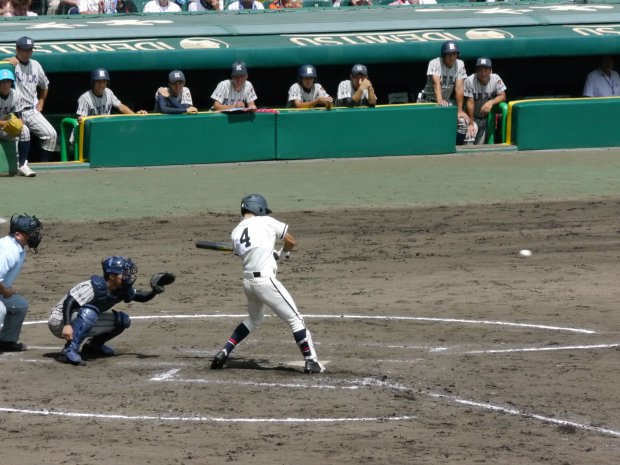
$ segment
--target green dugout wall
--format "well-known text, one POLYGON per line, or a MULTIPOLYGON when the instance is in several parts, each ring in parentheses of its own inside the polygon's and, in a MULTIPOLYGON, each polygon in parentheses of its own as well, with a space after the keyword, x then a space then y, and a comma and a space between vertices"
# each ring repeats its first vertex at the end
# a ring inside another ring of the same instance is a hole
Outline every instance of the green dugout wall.
POLYGON ((399 105, 387 107, 348 109, 292 111, 223 114, 219 113, 200 113, 196 115, 160 115, 93 117, 85 119, 82 140, 84 157, 88 159, 91 167, 105 167, 216 163, 287 159, 358 157, 451 153, 455 152, 456 108, 427 105, 399 105))

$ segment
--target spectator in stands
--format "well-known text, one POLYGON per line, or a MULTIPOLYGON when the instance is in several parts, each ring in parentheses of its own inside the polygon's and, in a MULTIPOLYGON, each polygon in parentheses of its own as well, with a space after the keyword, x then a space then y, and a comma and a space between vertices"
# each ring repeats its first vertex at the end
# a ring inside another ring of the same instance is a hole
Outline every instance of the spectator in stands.
MULTIPOLYGON (((469 123, 465 141, 483 145, 486 141, 487 127, 487 118, 494 105, 506 101, 506 87, 500 76, 492 72, 492 61, 488 58, 481 57, 477 59, 476 64, 475 73, 466 78, 464 82, 464 94, 465 102, 469 123)), ((495 126, 489 130, 495 130, 495 126)))
POLYGON ((341 81, 338 87, 337 93, 336 106, 344 106, 348 107, 359 106, 366 106, 373 107, 376 105, 377 99, 372 83, 368 77, 367 67, 362 64, 355 64, 351 70, 350 79, 341 81))
POLYGON ((269 9, 280 9, 285 8, 289 9, 294 8, 302 8, 303 4, 302 0, 276 0, 269 5, 269 9))
POLYGON ((333 99, 324 89, 322 85, 317 82, 317 69, 312 65, 309 64, 300 66, 298 73, 298 82, 293 84, 289 89, 287 107, 292 108, 313 108, 318 106, 322 106, 329 110, 333 105, 333 99))
POLYGON ((10 0, 0 0, 0 15, 3 16, 11 16, 13 12, 13 6, 10 0))
POLYGON ((435 4, 438 2, 435 0, 396 0, 388 4, 390 6, 409 5, 426 4, 435 4))
POLYGON ((427 81, 423 90, 418 95, 417 103, 436 103, 441 106, 450 106, 456 103, 457 109, 457 145, 463 145, 469 126, 469 118, 464 109, 464 81, 467 77, 464 62, 459 59, 460 50, 455 41, 448 41, 441 44, 441 57, 430 60, 427 70, 427 81), (450 100, 454 92, 454 101, 450 100))
POLYGON ((618 72, 613 69, 614 63, 614 58, 610 55, 606 55, 601 58, 600 67, 589 73, 586 79, 583 91, 583 97, 607 97, 620 95, 620 77, 618 72))
POLYGON ((256 109, 255 103, 257 96, 251 83, 247 81, 248 75, 247 67, 245 63, 241 61, 233 63, 231 74, 231 78, 220 82, 211 96, 214 102, 211 110, 217 111, 228 110, 236 108, 241 108, 256 109))
POLYGON ((223 9, 224 0, 190 0, 188 7, 188 11, 219 11, 223 9))
POLYGON ((143 12, 146 13, 151 13, 174 12, 180 12, 182 11, 180 6, 174 2, 172 2, 169 0, 152 0, 144 5, 143 12))
POLYGON ((116 12, 119 13, 123 13, 127 14, 134 13, 140 12, 139 11, 133 0, 117 0, 116 7, 116 12))
POLYGON ((373 5, 372 0, 350 0, 349 2, 350 6, 371 6, 373 5))
POLYGON ((173 114, 190 113, 196 113, 199 111, 193 105, 192 97, 189 88, 185 87, 186 80, 183 72, 179 70, 173 70, 168 75, 169 86, 159 88, 155 96, 155 107, 154 112, 159 113, 173 114))
POLYGON ((237 0, 228 5, 227 10, 260 10, 264 9, 264 5, 260 1, 254 0, 237 0))
POLYGON ((3 15, 5 16, 39 16, 34 12, 31 9, 32 0, 10 0, 12 7, 12 12, 8 12, 3 15))

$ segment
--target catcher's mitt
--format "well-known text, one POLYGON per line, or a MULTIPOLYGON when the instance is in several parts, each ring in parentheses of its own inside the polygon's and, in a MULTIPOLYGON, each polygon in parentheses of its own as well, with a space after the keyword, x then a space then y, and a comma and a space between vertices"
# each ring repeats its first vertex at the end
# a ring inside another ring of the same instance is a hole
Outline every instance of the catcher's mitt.
POLYGON ((9 136, 13 137, 17 137, 21 134, 23 127, 23 123, 15 114, 11 114, 6 124, 3 128, 4 132, 6 132, 9 136))
POLYGON ((160 272, 153 275, 150 280, 150 284, 153 290, 157 293, 163 293, 165 290, 164 286, 174 283, 177 277, 172 273, 168 272, 160 272))

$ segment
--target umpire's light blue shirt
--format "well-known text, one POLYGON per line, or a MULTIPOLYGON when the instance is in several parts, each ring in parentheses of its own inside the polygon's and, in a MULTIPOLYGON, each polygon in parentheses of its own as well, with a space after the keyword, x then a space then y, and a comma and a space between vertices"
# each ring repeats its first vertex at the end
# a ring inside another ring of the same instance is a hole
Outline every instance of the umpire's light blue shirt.
POLYGON ((22 245, 12 236, 6 236, 0 239, 0 280, 5 288, 12 287, 12 286, 20 271, 25 260, 26 253, 22 245))

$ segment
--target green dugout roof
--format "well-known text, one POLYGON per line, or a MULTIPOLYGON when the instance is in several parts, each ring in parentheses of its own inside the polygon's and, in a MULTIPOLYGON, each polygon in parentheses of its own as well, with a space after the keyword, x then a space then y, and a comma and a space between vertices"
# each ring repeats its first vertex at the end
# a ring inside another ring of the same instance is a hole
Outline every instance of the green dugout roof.
POLYGON ((252 67, 285 67, 309 61, 320 66, 362 61, 366 63, 389 63, 425 61, 438 55, 440 42, 453 39, 461 44, 461 56, 468 60, 484 54, 496 58, 620 54, 620 3, 512 3, 502 2, 425 5, 412 7, 308 8, 296 10, 277 10, 207 13, 64 16, 42 16, 31 18, 0 18, 0 57, 13 56, 16 38, 26 34, 36 40, 35 56, 48 72, 84 72, 103 65, 112 70, 187 69, 228 68, 233 60, 243 59, 252 67))

